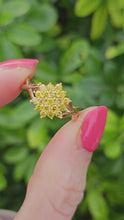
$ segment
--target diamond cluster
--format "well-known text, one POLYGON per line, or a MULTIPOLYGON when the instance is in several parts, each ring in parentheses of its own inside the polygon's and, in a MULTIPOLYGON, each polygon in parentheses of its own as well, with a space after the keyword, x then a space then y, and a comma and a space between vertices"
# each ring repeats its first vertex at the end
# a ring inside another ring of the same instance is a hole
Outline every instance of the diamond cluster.
POLYGON ((33 91, 34 96, 33 97, 31 100, 31 101, 35 106, 35 110, 41 111, 40 112, 40 117, 42 118, 48 116, 51 120, 55 116, 59 118, 62 118, 63 112, 67 112, 68 110, 67 106, 71 103, 71 101, 70 99, 66 97, 66 91, 63 91, 62 87, 62 83, 56 84, 55 86, 51 83, 50 83, 47 85, 45 85, 41 83, 39 83, 38 86, 39 86, 37 90, 35 91, 33 91))

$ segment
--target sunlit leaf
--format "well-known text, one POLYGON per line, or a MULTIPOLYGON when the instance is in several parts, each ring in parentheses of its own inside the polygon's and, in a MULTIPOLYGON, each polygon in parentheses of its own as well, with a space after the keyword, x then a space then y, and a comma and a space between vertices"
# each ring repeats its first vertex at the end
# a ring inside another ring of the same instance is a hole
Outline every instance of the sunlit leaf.
POLYGON ((89 192, 87 196, 88 207, 90 212, 95 219, 103 220, 107 220, 108 212, 108 210, 106 202, 102 194, 96 190, 93 191, 93 190, 89 192))
POLYGON ((118 158, 121 154, 122 153, 121 144, 119 141, 119 140, 114 141, 116 140, 112 141, 107 143, 106 144, 104 147, 104 152, 106 156, 107 157, 113 159, 118 158))
POLYGON ((6 13, 4 13, 3 10, 0 14, 0 26, 5 26, 11 23, 12 23, 13 19, 14 18, 10 15, 6 13))
POLYGON ((107 49, 106 53, 106 57, 109 59, 111 59, 123 54, 124 54, 124 43, 120 44, 116 46, 112 46, 107 49))
POLYGON ((92 40, 93 39, 97 39, 103 32, 106 26, 107 18, 107 9, 105 4, 101 4, 100 6, 95 12, 92 19, 91 35, 92 40))
POLYGON ((87 16, 96 10, 96 8, 100 5, 101 1, 102 0, 92 0, 94 1, 88 0, 77 0, 75 8, 75 11, 76 15, 80 17, 87 16))
POLYGON ((122 25, 123 19, 122 12, 120 8, 120 5, 118 0, 114 1, 113 0, 109 0, 107 1, 108 5, 109 14, 110 14, 113 25, 117 27, 121 27, 122 25))

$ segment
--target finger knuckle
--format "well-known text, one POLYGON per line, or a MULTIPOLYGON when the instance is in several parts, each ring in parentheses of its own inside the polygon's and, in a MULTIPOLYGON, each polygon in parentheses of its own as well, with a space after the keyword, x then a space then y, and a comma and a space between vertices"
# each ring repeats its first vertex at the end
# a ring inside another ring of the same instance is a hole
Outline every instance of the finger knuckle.
POLYGON ((80 190, 73 188, 69 188, 63 185, 57 185, 56 188, 56 195, 57 195, 56 199, 52 199, 56 197, 51 196, 51 199, 49 196, 49 200, 51 205, 55 212, 59 213, 62 216, 67 217, 67 219, 71 219, 71 218, 75 211, 78 205, 82 199, 84 194, 84 190, 80 190))

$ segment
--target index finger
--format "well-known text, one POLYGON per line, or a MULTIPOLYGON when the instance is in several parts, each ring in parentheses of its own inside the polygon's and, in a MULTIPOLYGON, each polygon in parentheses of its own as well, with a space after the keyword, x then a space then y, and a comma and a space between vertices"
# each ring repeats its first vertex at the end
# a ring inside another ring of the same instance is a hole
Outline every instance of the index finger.
POLYGON ((35 72, 37 63, 40 62, 36 59, 14 59, 16 60, 12 60, 1 62, 0 65, 0 107, 10 102, 16 98, 20 93, 21 92, 21 88, 26 79, 31 79, 33 76, 35 72))

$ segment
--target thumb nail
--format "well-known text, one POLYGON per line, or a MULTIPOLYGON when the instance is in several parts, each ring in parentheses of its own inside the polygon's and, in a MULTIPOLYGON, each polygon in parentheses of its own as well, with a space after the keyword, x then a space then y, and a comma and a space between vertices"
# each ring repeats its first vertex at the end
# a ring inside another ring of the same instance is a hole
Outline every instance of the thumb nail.
POLYGON ((85 117, 83 123, 80 128, 80 131, 77 140, 77 148, 80 149, 84 148, 86 150, 90 152, 94 151, 97 148, 100 141, 102 137, 104 130, 106 122, 107 114, 107 107, 103 106, 99 106, 101 107, 98 107, 89 112, 88 113, 85 117))

